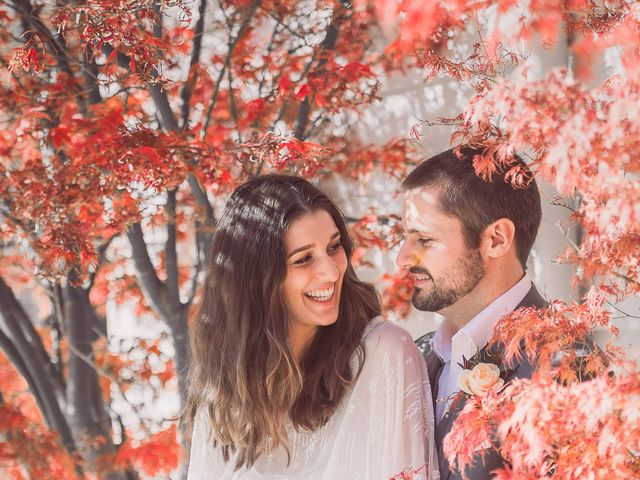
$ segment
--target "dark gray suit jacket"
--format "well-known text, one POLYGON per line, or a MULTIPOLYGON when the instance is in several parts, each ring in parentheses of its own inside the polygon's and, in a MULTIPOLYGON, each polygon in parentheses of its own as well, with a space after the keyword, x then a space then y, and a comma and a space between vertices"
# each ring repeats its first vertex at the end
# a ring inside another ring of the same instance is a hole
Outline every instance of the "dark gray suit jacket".
MULTIPOLYGON (((448 462, 444 456, 442 447, 444 438, 450 431, 454 422, 466 403, 465 398, 457 402, 436 426, 435 439, 438 451, 438 457, 441 480, 459 480, 463 478, 461 472, 456 470, 452 471, 448 462)), ((504 462, 495 449, 484 450, 484 458, 479 452, 474 458, 472 465, 466 469, 466 477, 470 480, 483 480, 492 478, 491 472, 503 466, 504 462)), ((435 411, 435 400, 437 396, 438 381, 443 369, 443 365, 440 359, 431 349, 431 342, 434 332, 430 332, 416 340, 416 344, 423 353, 427 364, 430 383, 432 391, 435 411)), ((548 304, 533 285, 526 296, 516 308, 533 307, 543 308, 548 304)), ((509 368, 515 370, 511 378, 530 378, 534 369, 523 354, 521 363, 509 368)), ((502 353, 500 346, 496 346, 497 352, 502 353)))

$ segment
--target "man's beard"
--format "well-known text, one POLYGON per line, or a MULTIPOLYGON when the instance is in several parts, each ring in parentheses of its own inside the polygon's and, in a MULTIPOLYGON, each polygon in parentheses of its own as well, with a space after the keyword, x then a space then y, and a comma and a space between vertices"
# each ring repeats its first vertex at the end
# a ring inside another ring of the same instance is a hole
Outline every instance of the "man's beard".
POLYGON ((409 271, 416 274, 428 274, 431 278, 432 286, 428 292, 416 287, 412 297, 412 302, 415 308, 421 311, 437 312, 453 304, 472 291, 485 275, 485 268, 478 249, 468 249, 467 253, 462 255, 457 262, 448 269, 438 278, 434 278, 428 270, 420 267, 412 267, 409 271))

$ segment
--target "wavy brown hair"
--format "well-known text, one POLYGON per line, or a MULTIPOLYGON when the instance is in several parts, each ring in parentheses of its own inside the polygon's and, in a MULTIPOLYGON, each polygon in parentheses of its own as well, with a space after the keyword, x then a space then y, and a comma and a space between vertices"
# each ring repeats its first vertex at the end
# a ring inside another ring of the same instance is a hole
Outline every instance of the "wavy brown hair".
POLYGON ((333 325, 319 327, 298 365, 290 347, 287 313, 283 300, 282 289, 287 271, 284 233, 292 222, 304 214, 324 210, 330 214, 338 228, 347 257, 351 258, 353 246, 340 211, 321 191, 304 179, 283 175, 265 175, 251 180, 237 188, 228 201, 215 231, 201 306, 192 333, 192 358, 186 416, 191 423, 199 410, 208 416, 214 443, 221 449, 226 462, 236 453, 236 468, 251 466, 260 455, 280 445, 287 449, 286 421, 290 420, 295 428, 314 430, 326 423, 361 370, 364 360, 363 332, 370 319, 380 314, 379 298, 373 286, 359 281, 349 261, 344 277, 341 293, 338 319, 333 325), (354 354, 357 361, 354 369, 351 365, 354 354))

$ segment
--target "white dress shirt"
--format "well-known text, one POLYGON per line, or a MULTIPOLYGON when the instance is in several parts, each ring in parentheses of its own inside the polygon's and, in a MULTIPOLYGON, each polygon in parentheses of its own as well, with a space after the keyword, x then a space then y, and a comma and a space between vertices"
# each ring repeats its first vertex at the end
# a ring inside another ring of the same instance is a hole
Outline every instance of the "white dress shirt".
POLYGON ((532 286, 529 277, 525 274, 522 279, 500 296, 474 317, 462 328, 454 333, 454 326, 449 319, 443 318, 432 339, 432 349, 440 358, 444 364, 442 372, 438 382, 438 400, 436 406, 436 418, 438 423, 442 418, 450 405, 451 396, 459 391, 457 380, 462 370, 459 364, 463 362, 463 358, 468 359, 488 343, 492 336, 494 327, 503 316, 513 311, 524 298, 532 286))

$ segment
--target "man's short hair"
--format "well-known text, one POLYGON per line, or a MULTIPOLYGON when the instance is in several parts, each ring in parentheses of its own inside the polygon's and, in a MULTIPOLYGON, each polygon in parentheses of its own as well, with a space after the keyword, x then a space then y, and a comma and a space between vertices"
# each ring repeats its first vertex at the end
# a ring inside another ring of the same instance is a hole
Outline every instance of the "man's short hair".
MULTIPOLYGON (((434 156, 422 162, 407 176, 401 185, 404 191, 424 187, 440 188, 440 205, 444 212, 459 219, 462 224, 465 240, 469 248, 479 248, 482 233, 488 225, 501 218, 509 218, 515 226, 515 244, 518 258, 524 269, 541 221, 541 200, 536 182, 532 179, 527 185, 516 188, 504 177, 510 167, 495 173, 488 182, 477 175, 473 165, 473 158, 484 153, 481 148, 462 147, 459 151, 460 157, 451 149, 434 156)), ((530 173, 529 168, 519 156, 515 155, 511 166, 518 166, 526 172, 530 173)))

